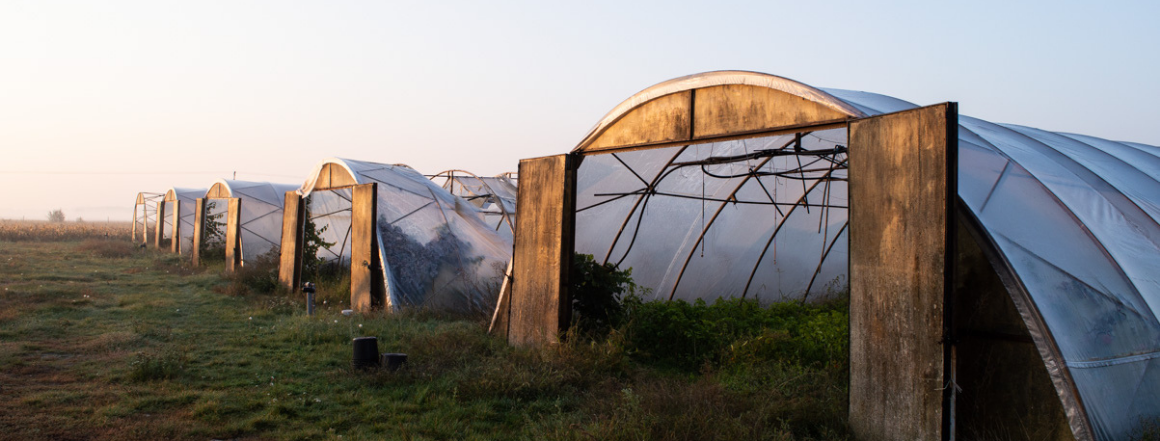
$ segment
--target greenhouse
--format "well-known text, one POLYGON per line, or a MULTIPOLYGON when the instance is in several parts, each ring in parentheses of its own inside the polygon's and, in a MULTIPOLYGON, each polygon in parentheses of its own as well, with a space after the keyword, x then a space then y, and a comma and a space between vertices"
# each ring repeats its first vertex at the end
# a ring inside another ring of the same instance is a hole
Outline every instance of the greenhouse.
POLYGON ((350 268, 352 305, 357 309, 418 307, 465 312, 492 311, 505 269, 511 255, 512 240, 484 222, 484 214, 480 207, 450 193, 410 167, 333 158, 319 164, 296 194, 287 194, 283 237, 296 237, 294 241, 283 240, 281 278, 285 285, 295 286, 310 279, 310 266, 350 268))
POLYGON ((276 261, 280 246, 282 230, 283 206, 286 192, 297 190, 297 185, 262 182, 255 182, 219 179, 204 195, 201 208, 197 213, 200 230, 194 234, 195 250, 195 261, 211 255, 215 258, 226 258, 228 270, 236 264, 245 265, 247 261, 254 261, 260 256, 271 252, 271 259, 276 261), (232 217, 230 211, 233 199, 236 212, 232 217), (236 248, 240 253, 234 254, 232 248, 236 248))
POLYGON ((954 103, 923 107, 883 95, 815 87, 771 75, 748 72, 713 72, 678 78, 646 89, 612 109, 570 154, 520 161, 521 192, 511 298, 499 309, 509 340, 518 345, 550 340, 567 325, 567 269, 573 250, 632 270, 632 277, 656 300, 684 300, 741 297, 764 301, 816 301, 851 294, 851 428, 864 437, 935 439, 940 438, 1125 439, 1146 419, 1160 417, 1160 225, 1160 148, 996 123, 958 115, 954 103))
POLYGON ((164 195, 160 193, 140 192, 135 199, 133 219, 133 224, 131 232, 131 242, 138 243, 144 244, 149 242, 149 231, 155 231, 157 219, 157 211, 158 203, 163 200, 164 195))
POLYGON ((205 194, 205 189, 175 188, 168 189, 164 196, 163 201, 159 206, 157 215, 161 220, 156 231, 155 244, 158 248, 168 247, 173 253, 190 253, 192 249, 195 215, 196 200, 205 194))
POLYGON ((461 170, 449 170, 432 175, 431 179, 452 194, 460 197, 480 208, 486 224, 510 240, 513 235, 516 212, 517 181, 513 173, 506 173, 493 177, 481 177, 469 172, 461 170))

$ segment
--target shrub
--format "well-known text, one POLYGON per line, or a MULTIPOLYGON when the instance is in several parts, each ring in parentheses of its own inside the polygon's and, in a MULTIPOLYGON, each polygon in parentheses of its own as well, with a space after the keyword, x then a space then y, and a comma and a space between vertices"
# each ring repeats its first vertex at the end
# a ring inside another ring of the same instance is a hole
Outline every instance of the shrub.
POLYGON ((229 285, 224 292, 231 295, 245 295, 253 292, 260 293, 273 293, 280 288, 279 280, 280 250, 272 249, 266 253, 246 260, 244 265, 236 266, 233 274, 229 276, 229 285))
POLYGON ((597 264, 592 255, 576 253, 574 257, 569 277, 569 292, 572 297, 573 325, 580 333, 590 336, 604 335, 613 327, 621 324, 624 317, 624 308, 622 304, 622 297, 625 293, 633 294, 640 290, 631 279, 631 268, 622 271, 613 263, 597 264))
POLYGON ((848 305, 844 300, 821 304, 779 303, 763 307, 755 300, 718 298, 712 305, 700 299, 692 303, 681 300, 666 302, 645 302, 636 296, 628 296, 625 301, 627 319, 626 332, 630 348, 640 359, 687 370, 696 370, 706 363, 728 364, 778 360, 804 364, 844 363, 848 337, 848 305))

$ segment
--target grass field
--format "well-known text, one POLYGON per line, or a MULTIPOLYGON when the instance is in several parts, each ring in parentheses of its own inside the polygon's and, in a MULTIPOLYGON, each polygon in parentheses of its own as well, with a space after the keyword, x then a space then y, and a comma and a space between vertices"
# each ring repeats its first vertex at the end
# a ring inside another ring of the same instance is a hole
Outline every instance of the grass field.
POLYGON ((237 296, 217 267, 191 269, 175 256, 137 248, 121 240, 0 242, 0 439, 356 439, 659 439, 845 439, 846 360, 818 363, 762 358, 709 358, 693 371, 650 361, 615 337, 595 342, 577 339, 547 350, 517 350, 485 334, 486 318, 439 319, 420 313, 342 317, 337 300, 329 297, 315 317, 305 317, 303 303, 291 296, 259 293, 237 296), (358 372, 350 370, 351 336, 379 336, 381 351, 408 352, 411 362, 399 372, 358 372))

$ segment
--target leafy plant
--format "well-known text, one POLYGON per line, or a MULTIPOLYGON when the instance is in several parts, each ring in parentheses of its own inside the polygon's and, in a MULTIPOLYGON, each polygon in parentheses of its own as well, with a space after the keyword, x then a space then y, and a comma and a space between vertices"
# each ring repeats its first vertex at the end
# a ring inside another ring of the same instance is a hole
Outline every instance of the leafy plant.
POLYGON ((576 253, 573 258, 569 279, 569 292, 572 297, 573 325, 582 333, 591 336, 605 335, 615 326, 620 325, 624 317, 624 308, 621 303, 622 297, 625 293, 633 294, 641 290, 631 278, 631 268, 621 270, 613 263, 598 264, 592 255, 576 253))
POLYGON ((334 246, 335 242, 327 242, 321 235, 328 230, 330 225, 325 225, 320 228, 315 223, 310 209, 312 196, 308 196, 304 201, 306 209, 303 222, 304 235, 302 259, 302 276, 304 280, 317 278, 324 275, 324 269, 327 263, 326 259, 318 256, 319 249, 327 249, 334 246))
POLYGON ((225 254, 225 236, 226 222, 224 218, 227 213, 223 211, 217 212, 218 201, 214 200, 207 200, 204 208, 205 212, 203 228, 202 232, 201 253, 202 258, 206 260, 224 260, 225 254))
POLYGON ((48 212, 47 218, 49 222, 64 222, 66 218, 65 215, 61 209, 56 209, 48 212))

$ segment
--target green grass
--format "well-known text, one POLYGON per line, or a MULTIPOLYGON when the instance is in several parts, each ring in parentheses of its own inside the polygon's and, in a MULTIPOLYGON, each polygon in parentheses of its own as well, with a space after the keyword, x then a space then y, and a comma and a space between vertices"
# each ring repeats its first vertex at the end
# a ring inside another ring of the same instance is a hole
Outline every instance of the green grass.
MULTIPOLYGON (((328 301, 310 318, 298 296, 231 291, 218 266, 190 269, 182 259, 155 251, 79 242, 0 242, 0 397, 0 439, 558 439, 579 440, 602 439, 848 439, 845 421, 847 386, 845 359, 817 363, 815 351, 799 356, 784 347, 794 336, 758 331, 737 334, 736 344, 747 342, 745 351, 726 344, 712 355, 666 361, 634 345, 632 338, 645 332, 629 327, 596 342, 578 338, 545 350, 516 349, 486 334, 486 318, 443 319, 421 312, 343 317, 343 300, 328 301), (351 371, 351 336, 378 336, 381 352, 408 352, 410 363, 397 373, 351 371)), ((816 328, 819 323, 794 318, 792 330, 816 328)))

